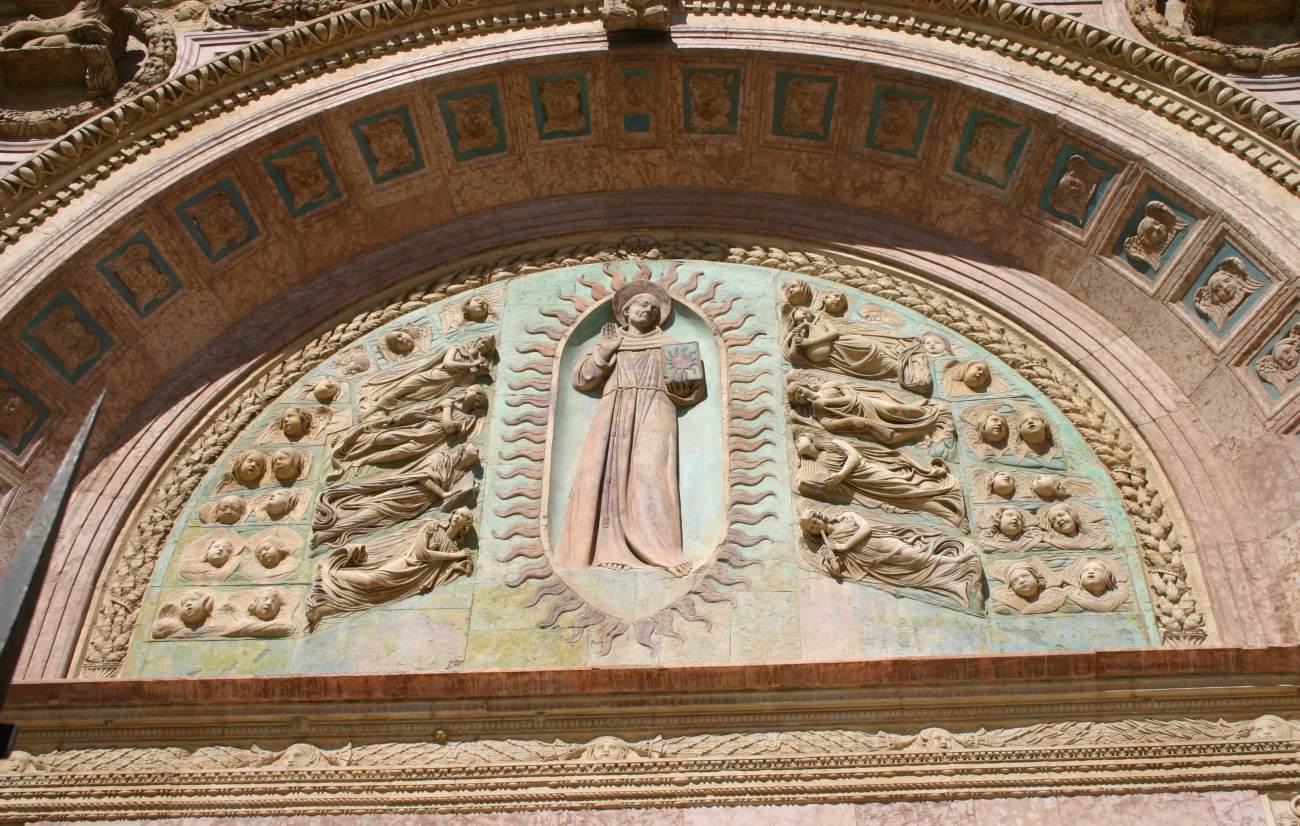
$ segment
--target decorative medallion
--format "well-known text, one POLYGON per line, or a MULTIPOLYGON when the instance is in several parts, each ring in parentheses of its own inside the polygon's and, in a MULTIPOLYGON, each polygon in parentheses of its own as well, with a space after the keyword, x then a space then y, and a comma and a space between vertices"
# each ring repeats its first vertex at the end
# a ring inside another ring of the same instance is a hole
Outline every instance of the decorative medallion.
POLYGON ((95 365, 113 343, 111 337, 82 304, 67 291, 62 291, 43 308, 24 326, 21 335, 23 341, 69 382, 75 382, 95 365))
POLYGON ((442 93, 438 97, 438 104, 454 156, 459 162, 506 152, 507 146, 504 119, 501 109, 499 86, 494 82, 442 93))
POLYGON ((139 316, 146 317, 180 289, 180 283, 174 272, 145 232, 138 232, 97 263, 97 268, 110 285, 139 316))
POLYGON ((405 105, 352 121, 351 128, 373 182, 382 183, 423 168, 424 161, 409 110, 405 105))

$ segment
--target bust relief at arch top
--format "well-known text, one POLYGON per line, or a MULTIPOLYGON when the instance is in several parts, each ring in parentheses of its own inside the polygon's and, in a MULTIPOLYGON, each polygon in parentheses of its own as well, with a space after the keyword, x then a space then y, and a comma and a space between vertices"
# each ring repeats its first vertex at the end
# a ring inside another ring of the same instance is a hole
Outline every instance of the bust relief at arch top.
POLYGON ((281 389, 262 395, 255 417, 237 428, 207 432, 225 447, 179 507, 128 527, 106 577, 110 591, 144 585, 134 604, 101 600, 91 616, 81 672, 120 677, 247 673, 282 674, 659 663, 706 664, 1156 647, 1205 639, 1205 611, 1177 557, 1162 557, 1179 539, 1175 522, 1157 530, 1133 503, 1167 496, 1138 454, 1118 462, 1112 446, 1068 413, 1094 401, 1043 346, 991 322, 984 309, 959 302, 933 318, 938 294, 912 277, 857 265, 783 268, 785 259, 699 241, 650 246, 648 257, 611 253, 497 269, 491 283, 450 294, 420 290, 379 324, 349 326, 281 389))

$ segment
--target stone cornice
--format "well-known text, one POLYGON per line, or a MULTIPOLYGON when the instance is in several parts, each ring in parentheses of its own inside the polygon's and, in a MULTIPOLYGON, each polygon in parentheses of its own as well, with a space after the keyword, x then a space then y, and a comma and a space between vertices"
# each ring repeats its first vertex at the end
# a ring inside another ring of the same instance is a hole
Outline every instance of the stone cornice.
MULTIPOLYGON (((88 121, 0 178, 0 251, 124 165, 199 124, 234 110, 246 102, 349 65, 474 34, 598 19, 597 3, 460 3, 453 0, 382 0, 271 35, 175 78, 88 121)), ((1259 98, 1187 60, 1110 33, 1069 17, 1008 0, 913 0, 903 3, 825 1, 792 5, 755 2, 719 3, 714 0, 689 0, 683 6, 688 15, 742 15, 792 17, 931 37, 988 50, 1088 84, 1160 115, 1252 164, 1290 191, 1300 191, 1300 174, 1295 153, 1300 143, 1300 123, 1259 98)))
POLYGON ((0 820, 241 815, 260 809, 273 796, 277 813, 509 811, 528 809, 855 801, 872 799, 1212 790, 1234 788, 1285 791, 1300 783, 1300 699, 1296 687, 1300 647, 964 657, 699 668, 626 668, 316 677, 33 683, 16 685, 7 711, 21 723, 23 751, 0 763, 0 820))

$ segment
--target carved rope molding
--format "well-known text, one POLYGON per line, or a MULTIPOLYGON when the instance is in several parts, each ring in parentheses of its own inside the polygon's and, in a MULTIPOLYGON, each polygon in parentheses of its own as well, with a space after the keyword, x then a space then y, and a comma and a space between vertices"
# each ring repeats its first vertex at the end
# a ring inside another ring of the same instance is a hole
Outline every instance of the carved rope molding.
POLYGON ((849 730, 770 731, 661 737, 632 741, 606 735, 585 743, 532 740, 448 740, 441 731, 430 741, 373 743, 324 749, 304 742, 275 750, 235 747, 74 749, 35 755, 20 751, 0 764, 0 820, 244 815, 272 804, 277 813, 460 812, 558 808, 843 802, 875 798, 1024 795, 1208 790, 1245 787, 1274 792, 1293 789, 1300 778, 1300 729, 1294 721, 1268 715, 1245 721, 1197 719, 1057 722, 959 733, 933 727, 906 734, 849 730))
POLYGON ((994 354, 1029 381, 1065 414, 1106 468, 1117 487, 1138 539, 1157 624, 1165 646, 1199 645, 1207 639, 1205 614, 1189 581, 1178 524, 1182 521, 1147 467, 1147 452, 1113 411, 1044 348, 969 303, 948 296, 916 280, 854 264, 840 263, 818 252, 736 247, 722 240, 687 239, 664 242, 635 236, 614 244, 596 241, 512 256, 496 263, 461 269, 406 292, 387 305, 363 313, 336 326, 275 363, 220 407, 198 434, 187 440, 168 462, 120 536, 96 589, 90 626, 71 672, 87 677, 116 677, 125 658, 144 594, 166 540, 192 492, 234 439, 261 411, 309 371, 367 333, 403 315, 468 289, 549 269, 588 263, 606 263, 632 257, 710 260, 755 265, 842 282, 914 310, 964 336, 994 354))
MULTIPOLYGON (((249 44, 162 84, 82 124, 0 178, 0 252, 117 169, 202 122, 232 111, 242 104, 344 66, 464 36, 559 21, 597 20, 599 3, 567 0, 491 4, 477 0, 384 0, 337 13, 249 44)), ((875 0, 828 0, 780 4, 759 0, 684 0, 685 11, 697 14, 726 13, 813 19, 934 37, 991 51, 1102 89, 1115 97, 1157 113, 1250 163, 1291 192, 1300 193, 1300 123, 1273 105, 1192 62, 1066 16, 1010 0, 910 0, 893 5, 875 0)))

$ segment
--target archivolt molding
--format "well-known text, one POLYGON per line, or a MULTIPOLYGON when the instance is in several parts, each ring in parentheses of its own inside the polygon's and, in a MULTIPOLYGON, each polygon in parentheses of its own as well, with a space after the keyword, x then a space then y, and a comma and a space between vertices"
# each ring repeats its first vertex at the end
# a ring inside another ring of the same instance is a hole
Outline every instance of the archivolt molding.
MULTIPOLYGON (((599 19, 599 4, 519 2, 489 6, 450 0, 387 0, 349 9, 260 40, 162 84, 90 120, 0 178, 1 250, 15 241, 122 166, 197 125, 278 90, 337 69, 414 48, 524 26, 599 19)), ((988 50, 1094 86, 1122 100, 1157 113, 1247 161, 1292 192, 1300 191, 1300 174, 1294 153, 1300 145, 1300 123, 1270 104, 1186 60, 1089 25, 1073 18, 1009 0, 913 0, 905 4, 822 2, 775 6, 764 3, 717 3, 712 0, 688 0, 682 5, 687 14, 776 16, 816 20, 931 37, 988 50)))
POLYGON ((409 291, 385 305, 336 326, 275 363, 217 411, 207 425, 174 456, 132 518, 107 564, 73 672, 89 677, 114 677, 121 669, 146 587, 171 529, 193 490, 233 440, 265 407, 310 370, 364 334, 400 316, 464 290, 548 269, 578 264, 611 262, 631 257, 700 259, 762 266, 842 282, 919 312, 987 349, 1027 379, 1066 415, 1101 461, 1118 487, 1139 542, 1157 625, 1166 646, 1198 645, 1208 639, 1206 613, 1191 583, 1184 555, 1185 526, 1180 512, 1163 490, 1167 485, 1134 434, 1106 402, 1045 349, 982 310, 913 279, 861 265, 837 261, 819 252, 733 246, 723 240, 658 240, 638 237, 616 243, 592 242, 515 256, 492 264, 472 266, 409 291))
POLYGON ((439 730, 431 740, 322 747, 299 742, 282 749, 230 747, 73 749, 34 755, 23 751, 0 763, 0 820, 240 815, 265 794, 275 794, 277 811, 284 814, 401 811, 459 812, 571 807, 801 803, 895 797, 1188 790, 1247 786, 1269 791, 1293 788, 1300 774, 1300 727, 1293 721, 1270 715, 1243 721, 1196 719, 1055 722, 957 733, 933 726, 906 733, 847 730, 771 731, 694 735, 631 740, 606 735, 587 742, 527 740, 450 740, 439 730))

